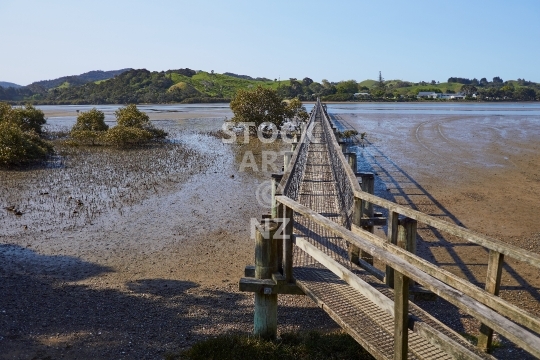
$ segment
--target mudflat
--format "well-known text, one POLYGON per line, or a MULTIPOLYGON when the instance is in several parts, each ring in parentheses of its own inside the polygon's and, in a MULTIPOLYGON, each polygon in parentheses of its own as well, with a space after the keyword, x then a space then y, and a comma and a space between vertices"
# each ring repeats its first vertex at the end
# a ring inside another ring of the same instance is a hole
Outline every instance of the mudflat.
MULTIPOLYGON (((260 218, 269 208, 260 195, 273 170, 239 171, 244 153, 251 150, 258 162, 262 150, 281 150, 284 144, 225 145, 215 132, 230 113, 225 109, 202 109, 200 114, 160 111, 149 114, 156 124, 174 133, 175 143, 162 147, 125 151, 105 149, 62 149, 47 167, 0 172, 0 357, 8 359, 31 358, 161 358, 166 352, 179 351, 208 336, 232 332, 248 333, 252 330, 253 296, 236 291, 245 266, 253 263, 254 250, 249 227, 251 218, 260 218), (21 216, 3 208, 11 207, 20 208, 21 216)), ((540 224, 537 220, 540 207, 540 120, 536 117, 492 117, 437 115, 358 114, 341 110, 332 115, 345 124, 367 133, 365 147, 358 147, 360 170, 376 172, 376 194, 540 254, 540 224)), ((419 255, 482 286, 487 268, 487 253, 484 249, 419 227, 419 255)), ((500 295, 540 317, 540 275, 534 268, 509 260, 504 270, 500 295)), ((279 331, 318 329, 337 330, 337 326, 306 297, 280 296, 279 331)), ((439 314, 456 330, 475 334, 480 324, 442 301, 420 304, 428 310, 439 314)), ((48 115, 68 124, 76 114, 56 108, 48 115)), ((496 350, 496 357, 514 358, 517 350, 502 340, 504 345, 496 350)), ((376 230, 384 236, 385 227, 376 230)))

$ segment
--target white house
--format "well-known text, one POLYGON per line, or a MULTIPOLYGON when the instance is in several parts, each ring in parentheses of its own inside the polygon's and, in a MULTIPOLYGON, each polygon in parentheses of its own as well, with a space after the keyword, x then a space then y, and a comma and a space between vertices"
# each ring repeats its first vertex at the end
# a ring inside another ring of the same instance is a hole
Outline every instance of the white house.
POLYGON ((354 93, 353 95, 355 98, 360 97, 370 97, 370 94, 365 92, 361 92, 357 93, 354 93))
POLYGON ((465 95, 461 93, 451 94, 445 94, 433 92, 419 92, 417 96, 417 98, 430 98, 434 99, 451 100, 465 99, 465 95))
POLYGON ((439 94, 440 93, 432 92, 424 92, 422 91, 418 93, 417 98, 431 98, 435 99, 438 98, 439 94))
POLYGON ((448 100, 461 99, 465 99, 465 95, 462 94, 462 93, 459 93, 455 94, 440 94, 439 98, 441 99, 448 100))

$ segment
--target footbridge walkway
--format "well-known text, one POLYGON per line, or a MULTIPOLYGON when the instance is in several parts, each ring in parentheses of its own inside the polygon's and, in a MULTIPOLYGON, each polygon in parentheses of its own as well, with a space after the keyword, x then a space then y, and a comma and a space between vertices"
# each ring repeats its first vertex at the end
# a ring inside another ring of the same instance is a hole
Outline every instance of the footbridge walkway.
POLYGON ((339 141, 339 133, 326 112, 325 106, 317 101, 292 153, 287 154, 283 174, 273 174, 274 192, 271 214, 263 218, 256 230, 255 266, 246 266, 245 277, 240 280, 240 290, 255 293, 255 335, 271 338, 276 336, 277 294, 307 295, 350 335, 377 359, 493 359, 489 353, 494 331, 508 339, 535 357, 540 358, 540 319, 497 296, 501 279, 501 271, 505 258, 512 258, 540 269, 540 256, 500 241, 483 236, 458 226, 373 195, 374 174, 356 172, 356 153, 346 153, 346 142, 339 141), (419 223, 482 246, 490 251, 485 290, 415 255, 417 227, 419 223), (415 304, 416 299, 431 299, 440 297, 482 323, 476 347, 461 335, 415 304), (385 238, 375 235, 373 226, 383 226, 386 230, 385 238), (373 258, 386 265, 384 270, 373 265, 373 258), (383 210, 386 216, 374 211, 374 206, 383 210))

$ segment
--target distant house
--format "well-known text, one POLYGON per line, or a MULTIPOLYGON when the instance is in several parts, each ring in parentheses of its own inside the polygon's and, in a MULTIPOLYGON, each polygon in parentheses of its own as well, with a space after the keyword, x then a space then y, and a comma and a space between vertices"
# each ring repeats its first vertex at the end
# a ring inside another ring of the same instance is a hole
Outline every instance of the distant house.
POLYGON ((432 92, 420 91, 417 96, 417 98, 431 98, 435 99, 438 98, 439 94, 440 93, 432 92))
POLYGON ((352 95, 356 98, 361 97, 370 97, 370 94, 365 92, 361 92, 357 93, 355 93, 352 95))
POLYGON ((465 99, 465 95, 461 93, 455 93, 445 94, 433 92, 419 92, 417 96, 417 98, 428 98, 446 100, 454 100, 465 99))
POLYGON ((465 95, 461 93, 457 93, 455 94, 440 94, 440 99, 449 100, 465 99, 465 95))

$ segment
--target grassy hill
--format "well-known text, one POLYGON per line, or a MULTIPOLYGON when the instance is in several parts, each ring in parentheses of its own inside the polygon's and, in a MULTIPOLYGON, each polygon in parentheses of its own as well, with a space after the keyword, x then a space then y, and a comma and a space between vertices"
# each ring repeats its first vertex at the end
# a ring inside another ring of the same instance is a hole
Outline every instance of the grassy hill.
POLYGON ((179 83, 189 84, 190 85, 199 92, 210 97, 232 98, 238 89, 253 88, 259 86, 276 89, 280 86, 288 86, 291 82, 288 80, 279 82, 273 81, 249 80, 222 74, 210 73, 201 71, 191 77, 176 73, 169 74, 170 79, 174 82, 174 86, 179 83))
POLYGON ((95 104, 118 103, 158 103, 181 102, 221 102, 230 100, 239 89, 247 89, 261 86, 276 89, 289 86, 291 81, 273 81, 266 79, 248 79, 239 77, 188 69, 169 70, 165 72, 151 72, 145 69, 130 69, 108 79, 101 79, 86 83, 82 86, 74 84, 68 79, 57 83, 55 87, 33 94, 29 100, 44 104, 95 104))
POLYGON ((483 78, 481 85, 476 79, 450 78, 448 82, 434 84, 425 82, 415 83, 397 79, 384 81, 383 89, 377 80, 367 79, 357 83, 353 80, 336 83, 323 82, 318 83, 307 77, 301 80, 292 78, 288 80, 278 81, 229 73, 221 74, 185 68, 165 71, 149 71, 145 69, 127 69, 112 71, 94 71, 79 75, 38 82, 17 89, 0 87, 0 101, 10 101, 16 103, 31 102, 35 104, 115 104, 138 103, 190 103, 223 102, 229 101, 239 89, 250 89, 260 86, 277 90, 280 96, 286 99, 297 97, 302 101, 313 100, 319 97, 324 101, 383 100, 417 101, 416 95, 421 91, 433 91, 443 93, 459 93, 464 85, 468 85, 469 96, 473 92, 478 95, 477 99, 492 101, 504 100, 531 101, 540 98, 540 84, 522 79, 505 81, 497 77, 490 82, 483 78), (356 92, 368 92, 371 96, 357 99, 352 95, 356 92), (478 84, 471 90, 472 83, 478 84))

